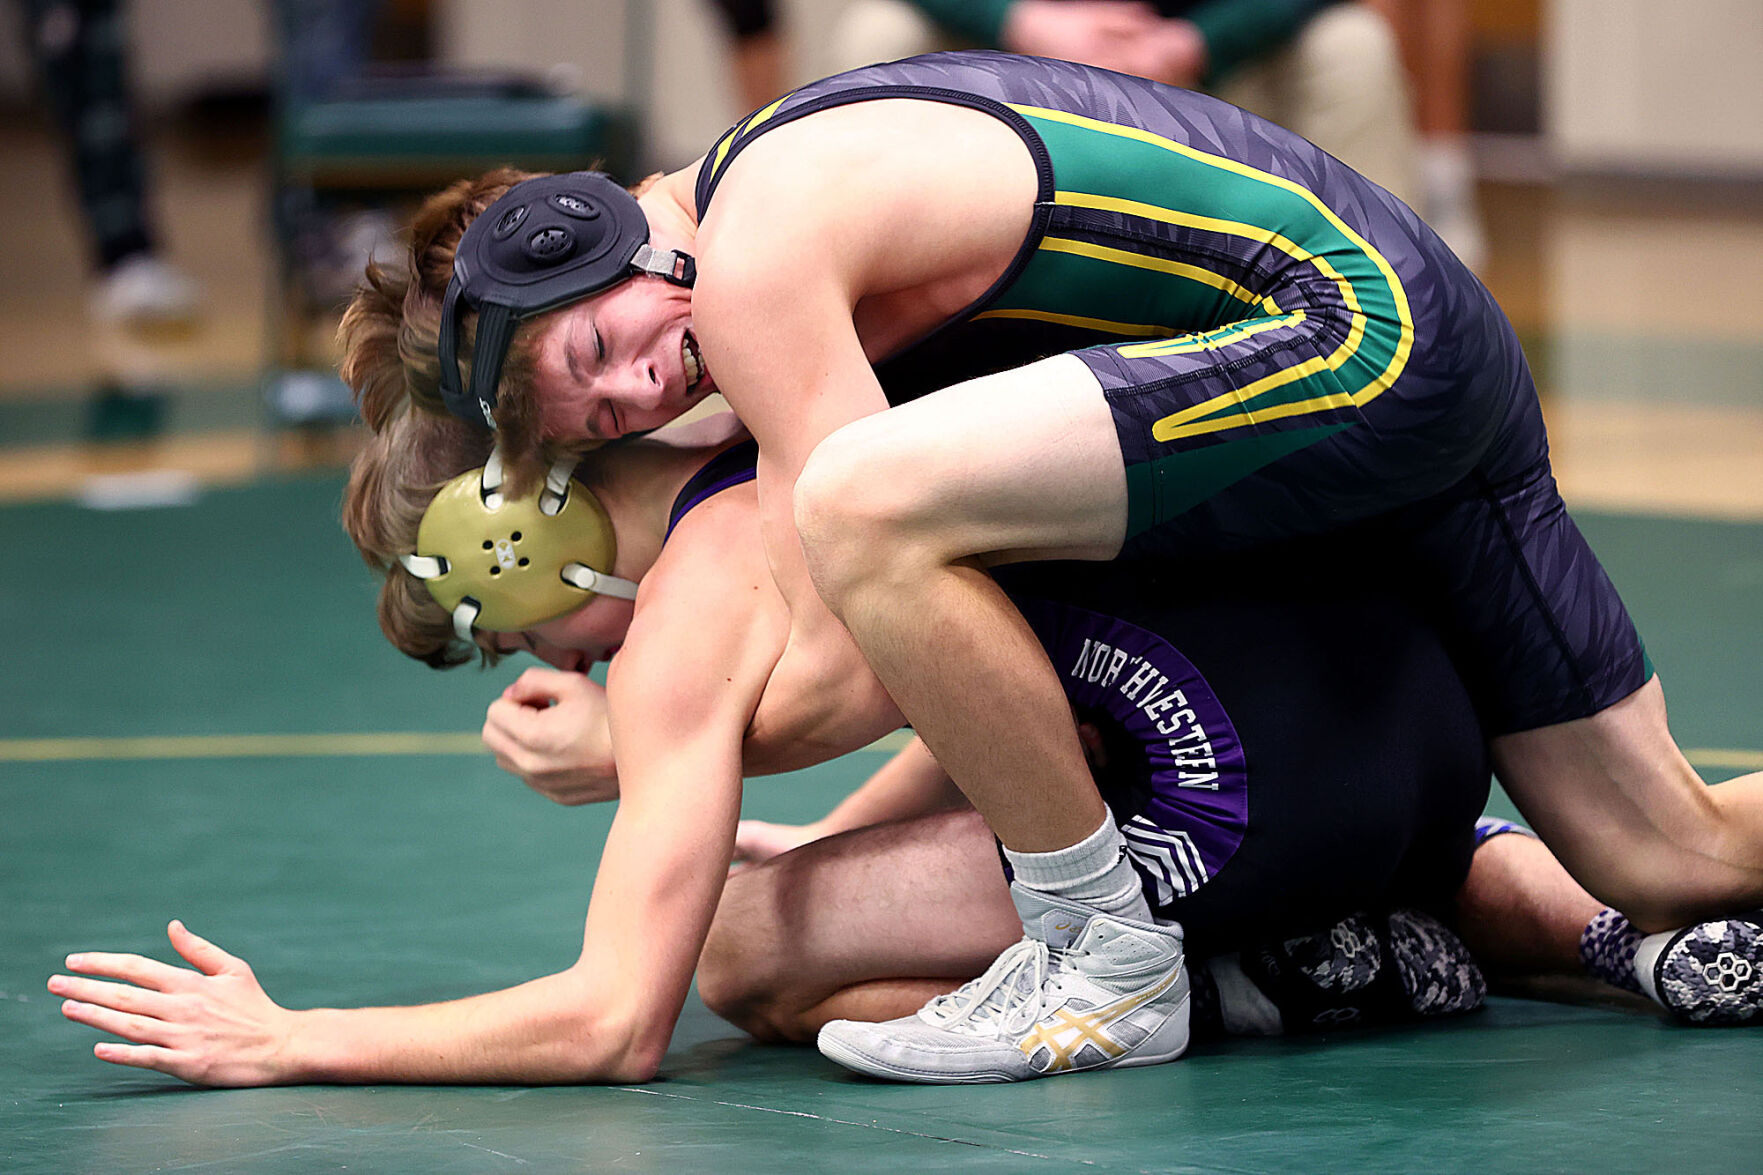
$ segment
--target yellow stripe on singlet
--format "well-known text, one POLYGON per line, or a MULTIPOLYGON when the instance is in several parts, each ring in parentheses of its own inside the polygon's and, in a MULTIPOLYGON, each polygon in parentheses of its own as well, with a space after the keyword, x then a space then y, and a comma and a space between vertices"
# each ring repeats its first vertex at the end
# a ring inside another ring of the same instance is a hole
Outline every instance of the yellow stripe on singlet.
MULTIPOLYGON (((1387 259, 1309 190, 1289 180, 1226 157, 1214 155, 1139 128, 1099 120, 1065 111, 1013 104, 1018 113, 1150 144, 1203 164, 1282 189, 1301 198, 1371 262, 1386 283, 1397 314, 1399 333, 1391 357, 1380 372, 1354 392, 1332 394, 1216 420, 1198 419, 1324 370, 1336 370, 1356 353, 1365 336, 1366 317, 1350 281, 1325 260, 1280 234, 1261 226, 1203 216, 1116 197, 1061 191, 1055 193, 1055 201, 1063 205, 1117 212, 1258 241, 1314 267, 1339 288, 1353 320, 1347 338, 1328 358, 1308 361, 1155 422, 1152 435, 1162 442, 1263 420, 1277 419, 1318 409, 1367 404, 1395 382, 1405 366, 1413 346, 1414 329, 1411 309, 1402 283, 1387 259)), ((1126 356, 1164 353, 1155 348, 1186 346, 1201 336, 1183 335, 1162 343, 1130 344, 1119 349, 1126 356)))
POLYGON ((767 106, 757 111, 726 135, 718 147, 711 171, 712 176, 717 176, 734 144, 750 131, 773 116, 791 94, 785 94, 767 106))
POLYGON ((1271 296, 1259 295, 1223 275, 1192 264, 1152 255, 1070 239, 1049 236, 1043 239, 1039 248, 1045 251, 1063 253, 1170 274, 1210 286, 1237 300, 1264 310, 1268 314, 1276 315, 1282 312, 1271 296))
POLYGON ((1123 355, 1156 355, 1160 356, 1198 352, 1219 347, 1268 331, 1295 325, 1307 319, 1308 313, 1301 310, 1274 318, 1261 318, 1244 321, 1207 331, 1180 335, 1158 343, 1136 344, 1116 348, 1123 355))
MULTIPOLYGON (((1324 371, 1334 371, 1355 355, 1364 337, 1367 319, 1351 282, 1325 258, 1315 254, 1274 230, 1251 224, 1167 209, 1128 199, 1080 193, 1057 192, 1054 201, 1068 206, 1115 212, 1257 241, 1315 268, 1335 285, 1351 315, 1349 333, 1332 353, 1279 371, 1240 389, 1233 389, 1155 422, 1152 436, 1162 442, 1219 431, 1225 428, 1366 402, 1394 381, 1389 368, 1360 391, 1363 399, 1339 393, 1215 420, 1199 420, 1235 403, 1241 404, 1275 389, 1324 371)), ((1184 334, 1163 341, 1126 345, 1117 349, 1128 359, 1205 350, 1210 332, 1206 334, 1184 334)), ((1261 330, 1290 323, 1269 319, 1261 330)))
POLYGON ((975 315, 975 319, 987 318, 1029 320, 1071 326, 1118 336, 1169 337, 1173 332, 1171 328, 1152 324, 1125 323, 1116 321, 1023 308, 987 310, 975 315))

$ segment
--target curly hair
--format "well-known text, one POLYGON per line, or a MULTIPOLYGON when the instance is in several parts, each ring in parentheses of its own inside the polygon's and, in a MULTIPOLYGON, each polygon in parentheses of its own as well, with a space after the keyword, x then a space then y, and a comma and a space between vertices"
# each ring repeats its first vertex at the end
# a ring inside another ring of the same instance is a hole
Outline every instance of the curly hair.
MULTIPOLYGON (((363 420, 377 433, 408 403, 437 417, 448 415, 440 394, 440 368, 437 347, 442 304, 457 250, 468 224, 517 183, 539 174, 504 168, 456 183, 425 201, 408 227, 409 247, 401 265, 368 264, 363 282, 343 314, 338 334, 343 348, 342 377, 353 388, 363 420)), ((532 342, 538 320, 529 320, 516 326, 504 364, 497 413, 498 435, 513 470, 522 474, 542 464, 536 397, 530 394, 532 342)), ((472 310, 461 321, 459 359, 462 377, 468 384, 478 316, 472 310)))

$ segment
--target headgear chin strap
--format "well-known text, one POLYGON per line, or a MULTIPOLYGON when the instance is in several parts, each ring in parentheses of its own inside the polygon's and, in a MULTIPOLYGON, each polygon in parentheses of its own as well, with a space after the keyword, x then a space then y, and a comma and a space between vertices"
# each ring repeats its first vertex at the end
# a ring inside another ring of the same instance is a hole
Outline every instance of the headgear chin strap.
POLYGON ((542 486, 515 499, 502 494, 503 464, 498 450, 485 466, 465 473, 443 486, 426 509, 418 531, 418 552, 399 557, 401 562, 452 615, 456 633, 469 642, 475 629, 502 632, 521 632, 575 610, 597 594, 634 600, 638 584, 598 570, 613 566, 617 547, 609 516, 591 492, 572 478, 574 458, 553 464, 542 486))
POLYGON ((456 253, 454 270, 443 299, 438 340, 441 394, 448 412, 465 421, 493 429, 499 377, 516 323, 611 287, 642 272, 688 288, 695 282, 695 263, 689 255, 650 247, 648 222, 636 198, 602 172, 584 171, 526 180, 516 184, 467 226, 456 253), (469 308, 478 312, 469 391, 463 386, 458 359, 460 319, 469 308))

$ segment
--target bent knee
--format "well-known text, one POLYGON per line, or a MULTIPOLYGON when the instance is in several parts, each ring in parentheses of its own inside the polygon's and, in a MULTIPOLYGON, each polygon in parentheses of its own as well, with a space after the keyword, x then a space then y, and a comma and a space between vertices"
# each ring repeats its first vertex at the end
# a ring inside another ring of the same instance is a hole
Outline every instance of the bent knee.
POLYGON ((823 439, 810 456, 796 482, 791 506, 811 577, 827 602, 835 607, 859 587, 897 578, 952 557, 937 541, 935 493, 923 468, 916 465, 906 447, 886 435, 888 430, 869 417, 846 426, 823 439))
POLYGON ((812 1029, 803 1036, 804 1013, 822 998, 804 989, 803 960, 789 950, 787 936, 772 910, 769 900, 779 883, 776 869, 766 866, 742 871, 730 878, 702 950, 696 977, 700 998, 712 1012, 757 1039, 766 1042, 813 1040, 812 1029))
POLYGON ((749 939, 730 929, 720 916, 713 924, 701 955, 697 976, 697 986, 701 1000, 713 1013, 760 1040, 780 1040, 773 1012, 780 976, 767 966, 764 953, 749 939))

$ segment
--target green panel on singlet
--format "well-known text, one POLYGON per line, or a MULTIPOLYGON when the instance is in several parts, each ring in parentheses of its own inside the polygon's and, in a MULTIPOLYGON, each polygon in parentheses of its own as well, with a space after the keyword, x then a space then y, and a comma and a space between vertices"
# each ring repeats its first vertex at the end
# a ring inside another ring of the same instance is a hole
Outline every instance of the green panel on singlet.
MULTIPOLYGON (((1269 250, 1293 252, 1292 270, 1312 276, 1324 272, 1316 261, 1295 259, 1306 253, 1321 259, 1348 284, 1366 320, 1364 335, 1338 363, 1339 378, 1353 391, 1375 379, 1397 356, 1406 311, 1393 276, 1368 244, 1354 238, 1311 197, 1295 188, 1200 152, 1192 153, 1123 133, 1026 112, 1026 117, 1052 153, 1057 191, 1077 200, 1095 196, 1133 202, 1128 213, 1225 234, 1239 244, 1240 256, 1265 258, 1269 250)), ((1143 305, 1144 271, 1116 264, 1122 272, 1120 290, 1127 306, 1143 305)), ((1197 282, 1165 280, 1162 296, 1171 313, 1181 313, 1197 282)), ((1176 317, 1167 321, 1184 331, 1218 325, 1215 305, 1191 319, 1176 317)), ((1264 313, 1241 304, 1235 317, 1256 317, 1264 313)), ((1042 298, 1058 296, 1038 283, 1035 292, 1042 298)), ((1110 310, 1091 310, 1093 316, 1116 318, 1110 310)), ((1282 311, 1299 308, 1281 301, 1282 311)), ((1204 257, 1183 258, 1204 265, 1204 257)), ((1113 307, 1106 299, 1096 306, 1113 307)))
MULTIPOLYGON (((0 763, 0 1169, 12 1175, 183 1170, 275 1172, 822 1171, 1078 1172, 1750 1170, 1763 1143, 1763 1031, 1683 1030, 1636 1010, 1495 998, 1485 1012, 1448 1025, 1205 1046, 1177 1064, 1004 1087, 924 1088, 859 1081, 805 1049, 753 1046, 690 999, 658 1082, 640 1087, 538 1089, 338 1087, 196 1092, 157 1074, 106 1067, 89 1053, 98 1033, 63 1022, 42 985, 71 949, 134 949, 170 959, 162 927, 174 915, 252 962, 270 993, 298 1007, 442 999, 513 983, 572 963, 610 809, 560 809, 530 794, 480 755, 0 763)), ((19 557, 0 563, 0 609, 9 631, 0 691, 0 748, 24 737, 399 730, 476 731, 483 706, 526 661, 489 673, 433 673, 385 649, 372 620, 372 584, 336 528, 337 479, 308 478, 208 494, 191 508, 105 515, 62 504, 0 507, 0 530, 19 557)), ((1634 611, 1670 695, 1674 730, 1687 748, 1727 748, 1729 764, 1763 753, 1763 526, 1590 516, 1580 522, 1634 611)), ((749 785, 748 814, 792 822, 817 816, 882 757, 864 753, 822 769, 749 785)))
POLYGON ((1194 278, 1149 267, 1150 258, 1136 264, 1064 251, 1088 246, 1053 234, 1036 250, 1020 278, 993 303, 981 317, 995 316, 1001 311, 1027 310, 1059 320, 1078 319, 1120 324, 1124 329, 1109 332, 1105 326, 1098 326, 1104 333, 1133 338, 1156 338, 1221 325, 1260 313, 1253 306, 1194 278))
MULTIPOLYGON (((1303 345, 1290 349, 1283 365, 1288 368, 1317 359, 1338 361, 1335 368, 1315 371, 1290 381, 1270 380, 1257 381, 1252 399, 1225 398, 1189 423, 1228 417, 1248 411, 1262 412, 1279 405, 1335 395, 1355 395, 1383 371, 1366 360, 1367 355, 1387 354, 1400 332, 1396 325, 1367 317, 1360 325, 1365 341, 1356 346, 1343 339, 1331 347, 1326 344, 1327 336, 1313 336, 1303 345)), ((1169 339, 1169 345, 1178 346, 1190 341, 1185 338, 1169 339)), ((1275 332, 1268 335, 1268 341, 1291 337, 1275 332)), ((1251 322, 1237 324, 1241 327, 1256 325, 1251 322)), ((1206 341, 1204 334, 1192 341, 1206 341)))
POLYGON ((1255 435, 1182 451, 1159 459, 1126 467, 1129 511, 1126 537, 1130 539, 1185 511, 1272 462, 1351 426, 1341 424, 1255 435))

